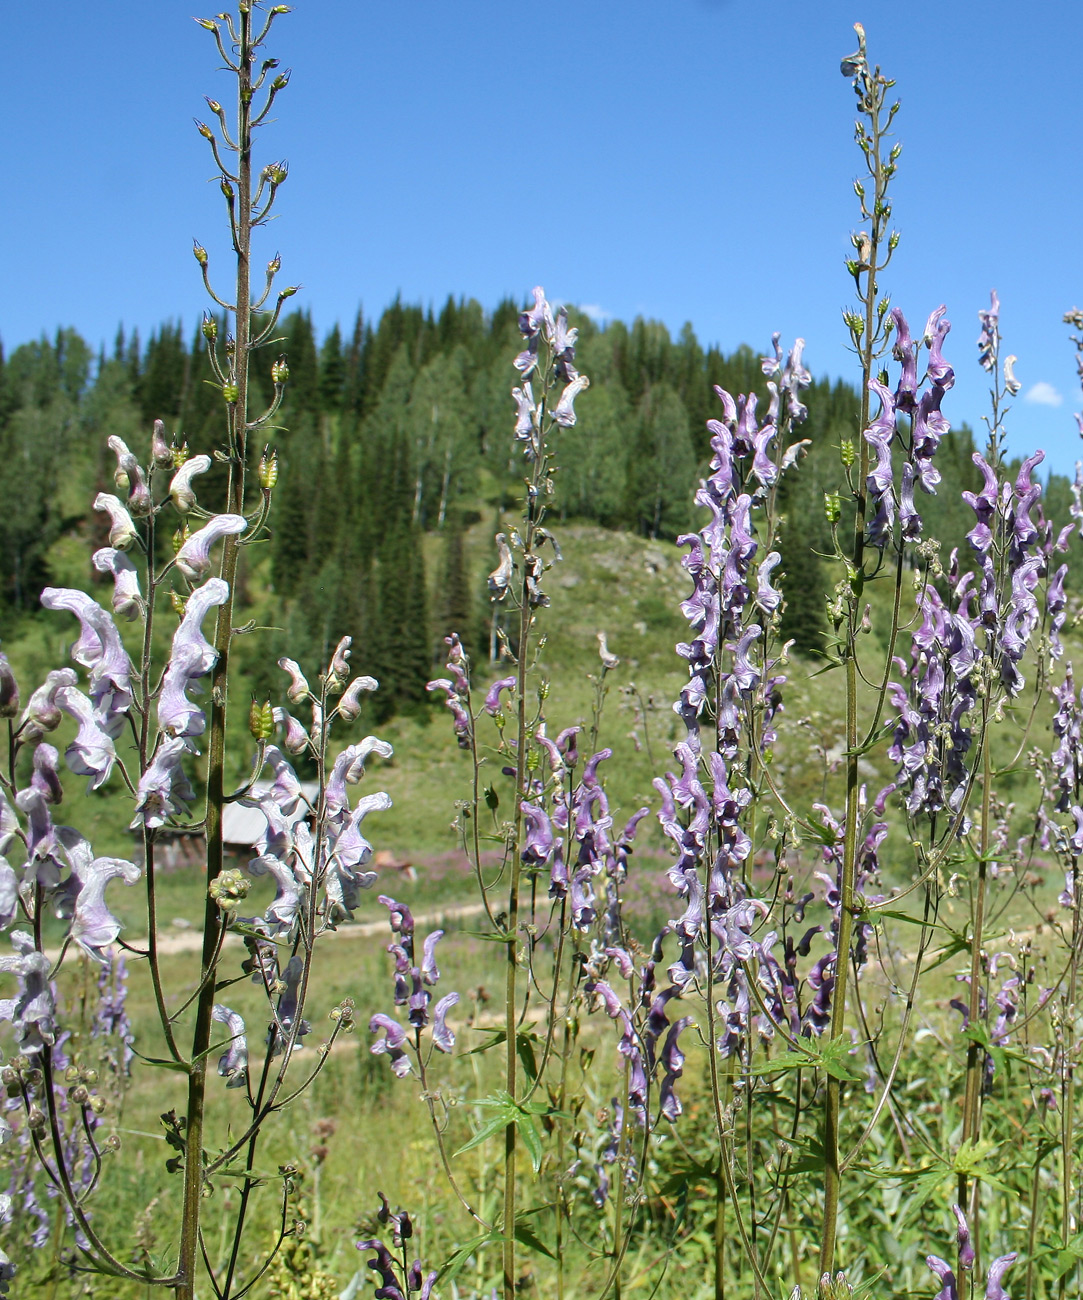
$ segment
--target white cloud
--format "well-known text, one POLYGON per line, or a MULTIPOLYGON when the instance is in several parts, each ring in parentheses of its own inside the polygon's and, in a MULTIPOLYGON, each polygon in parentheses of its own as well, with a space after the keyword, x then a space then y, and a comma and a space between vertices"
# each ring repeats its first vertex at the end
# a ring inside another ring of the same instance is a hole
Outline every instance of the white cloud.
POLYGON ((590 303, 579 303, 579 310, 585 315, 597 324, 601 324, 610 319, 612 314, 599 305, 590 303))
POLYGON ((1024 400, 1030 403, 1053 407, 1060 407, 1063 403, 1063 398, 1053 385, 1045 381, 1038 381, 1024 394, 1024 400))

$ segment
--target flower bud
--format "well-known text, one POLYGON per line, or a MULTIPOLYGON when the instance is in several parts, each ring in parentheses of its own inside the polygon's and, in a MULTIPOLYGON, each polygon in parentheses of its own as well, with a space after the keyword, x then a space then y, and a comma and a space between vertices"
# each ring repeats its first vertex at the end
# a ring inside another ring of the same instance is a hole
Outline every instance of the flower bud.
POLYGON ((0 717, 12 717, 18 712, 20 703, 19 690, 14 673, 6 656, 0 653, 0 717))
POLYGON ((273 363, 271 371, 273 383, 277 385, 285 384, 289 378, 289 370, 285 355, 281 357, 273 363))
POLYGON ((72 1102, 77 1105, 84 1105, 89 1099, 90 1095, 87 1089, 84 1085, 80 1084, 71 1089, 69 1095, 72 1102))
POLYGON ((213 133, 209 127, 204 123, 196 119, 196 123, 197 129, 203 138, 210 140, 214 138, 213 133))
POLYGON ((153 428, 151 446, 151 459, 158 468, 171 468, 173 464, 173 455, 165 437, 165 427, 163 421, 155 420, 153 428))
POLYGON ((843 466, 849 468, 854 465, 856 457, 854 446, 852 440, 848 438, 843 438, 840 447, 840 453, 843 466))
POLYGON ((220 188, 223 195, 228 201, 232 202, 235 197, 235 191, 229 181, 222 177, 220 184, 220 188))
POLYGON ((208 19, 194 18, 198 25, 204 29, 213 32, 218 31, 217 24, 212 20, 208 19))
POLYGON ((274 258, 267 263, 267 273, 270 278, 277 274, 281 267, 281 258, 277 253, 274 258))
POLYGON ((88 1069, 83 1072, 83 1079, 87 1084, 92 1086, 97 1084, 98 1080, 98 1074, 96 1070, 92 1069, 88 1069))
POLYGON ((253 698, 250 710, 249 723, 250 731, 254 739, 258 741, 264 741, 270 738, 274 729, 273 705, 268 701, 261 705, 253 698))
POLYGON ((100 1116, 104 1113, 107 1108, 107 1103, 105 1098, 99 1095, 95 1095, 90 1100, 89 1105, 94 1114, 100 1116))
POLYGON ((208 263, 208 255, 205 248, 198 243, 198 241, 194 241, 193 253, 197 261, 202 267, 206 267, 208 263))
POLYGON ((234 404, 238 401, 239 395, 239 386, 233 382, 222 385, 222 395, 227 404, 234 404))
POLYGON ((300 286, 288 286, 280 291, 278 297, 280 302, 296 294, 300 286))
POLYGON ((263 490, 269 491, 273 489, 277 483, 279 471, 276 451, 265 448, 260 460, 258 470, 258 478, 260 486, 263 490))
POLYGON ((46 1123, 45 1116, 41 1109, 36 1105, 32 1105, 27 1114, 27 1122, 31 1132, 39 1133, 45 1129, 46 1123))
POLYGON ((207 96, 205 96, 206 103, 213 113, 218 114, 222 112, 221 104, 217 101, 207 96))

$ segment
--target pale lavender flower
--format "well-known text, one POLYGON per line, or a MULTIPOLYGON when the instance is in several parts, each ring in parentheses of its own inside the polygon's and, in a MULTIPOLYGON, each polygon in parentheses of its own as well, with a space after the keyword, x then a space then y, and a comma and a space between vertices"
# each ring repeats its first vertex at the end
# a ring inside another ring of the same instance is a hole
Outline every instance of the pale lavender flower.
POLYGON ((36 950, 33 939, 27 932, 17 930, 11 933, 10 941, 16 955, 10 957, 0 957, 0 972, 15 973, 18 983, 17 996, 12 999, 0 999, 0 1021, 10 1021, 14 1027, 19 1050, 28 1055, 35 1055, 56 1041, 55 1001, 49 975, 51 963, 44 953, 36 950))
POLYGON ((488 584, 492 600, 501 600, 506 593, 511 580, 514 568, 513 556, 507 542, 507 536, 502 532, 495 534, 495 542, 498 550, 499 560, 497 567, 489 574, 488 584))
POLYGON ((366 674, 353 678, 337 703, 337 713, 344 720, 348 722, 355 721, 360 712, 361 704, 360 696, 362 692, 369 693, 377 691, 379 686, 376 679, 366 674))
POLYGON ((46 609, 72 612, 80 621, 80 635, 71 648, 71 657, 88 671, 90 695, 101 726, 114 739, 119 735, 132 700, 131 681, 132 666, 111 616, 89 596, 79 590, 48 587, 41 592, 41 603, 46 609))
POLYGON ((102 728, 89 699, 74 687, 61 687, 56 693, 56 702, 66 712, 75 719, 78 725, 78 733, 64 753, 72 773, 90 777, 89 790, 97 789, 109 778, 116 756, 113 738, 102 728))
POLYGON ((278 660, 278 666, 290 676, 291 682, 286 694, 291 703, 300 703, 311 695, 310 687, 299 665, 294 660, 287 657, 283 657, 278 660))
POLYGON ((516 387, 512 389, 512 396, 516 404, 517 416, 514 432, 517 441, 532 441, 535 432, 534 417, 536 407, 530 383, 526 381, 522 388, 516 387))
POLYGON ((456 992, 450 992, 440 999, 436 1004, 433 1010, 433 1021, 432 1034, 434 1046, 442 1052, 449 1053, 453 1050, 455 1043, 455 1034, 446 1023, 446 1017, 451 1008, 459 1002, 461 996, 456 992))
POLYGON ((94 552, 92 559, 94 566, 99 572, 111 574, 114 579, 113 610, 116 615, 130 621, 141 615, 143 607, 139 584, 138 570, 125 554, 114 547, 105 547, 94 552))
POLYGON ((573 403, 578 394, 589 386, 589 378, 584 375, 579 375, 565 387, 557 404, 552 411, 552 417, 555 423, 563 427, 572 427, 576 422, 576 416, 573 403))
POLYGON ((158 721, 163 731, 174 736, 193 737, 201 735, 205 728, 205 718, 202 710, 188 699, 187 694, 197 679, 209 673, 217 660, 217 652, 202 634, 202 624, 210 608, 224 604, 228 596, 228 585, 221 579, 212 577, 188 597, 184 615, 174 635, 172 653, 164 675, 158 706, 158 721))
POLYGON ((12 717, 18 712, 20 700, 18 685, 13 671, 6 655, 0 652, 0 717, 12 717))
POLYGON ((230 1037, 227 1051, 219 1058, 218 1067, 219 1074, 227 1079, 227 1088, 236 1088, 245 1086, 248 1064, 248 1052, 244 1021, 239 1013, 222 1004, 214 1004, 212 1011, 212 1020, 226 1025, 230 1037))
POLYGON ((99 493, 93 504, 94 510, 109 514, 110 520, 109 545, 121 551, 129 549, 137 537, 136 527, 127 509, 114 494, 99 493))
POLYGON ((242 515, 223 514, 215 516, 203 527, 189 537, 176 554, 175 561, 177 567, 190 582, 199 582, 210 569, 210 548, 222 537, 241 534, 247 527, 247 521, 242 515))
POLYGON ((56 701, 56 693, 60 688, 77 686, 78 676, 71 668, 50 671, 44 684, 32 694, 20 719, 20 734, 28 741, 36 740, 45 733, 55 730, 62 722, 62 712, 56 701))
POLYGON ((192 478, 209 470, 212 462, 209 456, 203 454, 188 458, 176 472, 170 484, 169 493, 176 509, 182 514, 188 514, 196 504, 196 497, 191 485, 192 478))
POLYGON ((94 960, 103 963, 109 961, 105 950, 119 935, 121 924, 111 913, 105 903, 105 889, 110 881, 119 878, 129 885, 136 883, 141 877, 141 869, 129 861, 108 857, 95 857, 88 841, 70 828, 62 827, 57 831, 73 869, 60 910, 67 914, 69 905, 71 909, 70 937, 94 960))
POLYGON ((294 754, 302 753, 309 745, 310 741, 309 736, 303 725, 284 708, 277 706, 273 709, 272 714, 275 725, 284 728, 283 745, 287 752, 294 754))
POLYGON ((1000 305, 997 293, 993 289, 990 296, 990 306, 988 310, 982 310, 978 312, 981 329, 977 343, 979 350, 979 364, 988 372, 992 372, 999 344, 998 321, 1000 305))
POLYGON ((195 793, 182 767, 182 760, 188 749, 184 737, 175 737, 161 742, 151 763, 139 781, 135 816, 131 824, 132 830, 141 825, 150 830, 160 827, 172 817, 188 815, 188 805, 195 800, 195 793))

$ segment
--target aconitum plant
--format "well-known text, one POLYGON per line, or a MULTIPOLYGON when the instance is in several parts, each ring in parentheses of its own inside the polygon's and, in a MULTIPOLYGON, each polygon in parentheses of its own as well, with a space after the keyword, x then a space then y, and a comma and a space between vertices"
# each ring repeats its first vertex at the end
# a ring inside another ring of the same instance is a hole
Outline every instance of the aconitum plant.
POLYGON ((496 617, 492 659, 470 662, 471 628, 442 629, 445 667, 427 684, 464 779, 455 825, 477 889, 473 938, 488 988, 468 977, 451 921, 422 917, 405 880, 379 894, 366 817, 391 807, 387 793, 354 790, 392 745, 354 732, 374 691, 364 645, 330 635, 318 664, 281 655, 276 690, 248 707, 249 748, 236 759, 236 660, 239 570, 274 525, 279 469, 269 438, 290 376, 286 357, 271 362, 268 406, 249 401, 253 354, 272 344, 292 288, 277 289, 278 255, 252 288, 253 242, 289 173, 277 160, 253 170, 252 141, 290 80, 261 50, 284 6, 239 12, 202 21, 236 85, 236 114, 209 98, 212 125, 198 124, 217 168, 236 256, 235 289, 222 290, 199 243, 194 252, 217 315, 204 320, 208 372, 224 406, 221 444, 193 451, 159 421, 141 439, 107 437, 112 486, 92 501, 106 540, 91 556, 102 599, 63 585, 41 591, 42 617, 70 641, 70 661, 22 682, 0 654, 0 710, 10 738, 0 773, 0 924, 11 939, 3 976, 3 1224, 19 1247, 0 1254, 0 1291, 32 1247, 64 1252, 47 1280, 54 1293, 95 1273, 120 1295, 165 1288, 182 1298, 333 1294, 328 1255, 349 1256, 343 1295, 385 1298, 666 1295, 844 1300, 858 1294, 999 1299, 1074 1295, 1080 1262, 1078 1141, 1080 886, 1083 845, 1083 700, 1071 664, 1076 618, 1070 563, 1083 513, 1083 468, 1067 520, 1040 477, 1041 451, 1011 463, 1004 447, 1016 358, 1003 354, 998 296, 978 312, 977 361, 991 381, 986 443, 963 456, 966 529, 948 545, 932 534, 963 439, 951 426, 955 372, 968 361, 944 305, 896 306, 885 290, 893 253, 894 85, 869 59, 863 30, 841 68, 857 99, 859 225, 846 266, 857 299, 843 317, 860 373, 858 399, 823 495, 826 635, 814 678, 785 638, 790 520, 817 425, 802 338, 761 358, 763 395, 717 386, 701 483, 671 554, 682 584, 666 760, 641 781, 603 706, 626 650, 612 625, 587 630, 598 651, 587 714, 564 698, 545 643, 559 610, 561 439, 592 416, 585 352, 569 311, 534 289, 507 359, 507 444, 523 486, 518 510, 500 509, 486 586, 496 617), (357 1019, 359 1073, 387 1108, 378 1185, 358 1185, 345 1244, 306 1231, 296 1162, 277 1163, 276 1119, 319 1092, 357 1019), (158 1081, 163 1161, 139 1175, 172 1230, 173 1254, 151 1250, 145 1223, 125 1234, 105 1209, 112 1173, 130 1157, 120 1111, 139 1072, 158 1081), (162 844, 173 831, 206 836, 206 880, 199 956, 182 982, 163 959, 162 844), (363 1002, 315 993, 328 938, 365 912, 382 975, 363 1002), (98 852, 73 790, 122 792, 131 854, 98 852), (806 740, 821 677, 839 704, 840 733, 811 758, 806 740), (247 858, 227 860, 223 819, 232 803, 259 826, 247 858), (425 1144, 404 1118, 413 1099, 433 1154, 407 1196, 401 1171, 425 1144), (127 938, 117 914, 120 891, 145 903, 146 940, 127 938), (665 919, 646 928, 630 903, 645 891, 665 919), (133 1030, 133 990, 153 1009, 133 1030))

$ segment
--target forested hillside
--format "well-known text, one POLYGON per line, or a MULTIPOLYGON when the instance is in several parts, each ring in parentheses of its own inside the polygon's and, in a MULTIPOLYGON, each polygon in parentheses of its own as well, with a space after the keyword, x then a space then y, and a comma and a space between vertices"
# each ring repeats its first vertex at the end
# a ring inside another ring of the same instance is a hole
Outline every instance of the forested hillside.
MULTIPOLYGON (((259 354, 254 374, 257 395, 270 402, 272 360, 285 355, 290 377, 275 436, 281 465, 269 548, 256 548, 249 580, 272 592, 281 638, 295 656, 317 658, 340 632, 351 631, 386 688, 378 696, 384 709, 420 707, 440 636, 457 627, 476 650, 487 654, 492 636, 483 575, 496 561, 491 544, 522 470, 511 440, 518 304, 508 300, 487 314, 477 302, 449 301, 438 314, 396 302, 375 322, 359 316, 347 338, 336 328, 318 340, 310 315, 297 312, 283 321, 278 345, 259 354), (420 541, 424 533, 439 535, 426 573, 420 541)), ((145 342, 119 332, 112 354, 96 356, 73 329, 18 348, 0 366, 0 596, 8 629, 33 610, 54 566, 58 543, 71 534, 105 540, 105 521, 89 509, 98 490, 111 490, 114 461, 105 440, 116 433, 139 452, 158 417, 195 451, 213 450, 222 433, 221 393, 208 379, 201 329, 188 341, 177 325, 165 324, 145 342)), ((717 413, 713 385, 767 397, 758 353, 745 346, 728 356, 702 347, 688 324, 676 339, 658 322, 610 323, 604 330, 582 316, 578 356, 592 384, 577 404, 578 423, 562 435, 557 499, 563 516, 672 541, 694 521, 691 498, 708 456, 707 420, 717 413)), ((824 578, 818 553, 830 548, 822 495, 841 479, 840 442, 857 437, 857 396, 849 385, 820 380, 807 391, 809 451, 799 473, 786 477, 781 544, 787 583, 787 632, 809 653, 820 645, 824 578)), ((959 544, 969 524, 959 491, 981 486, 971 458, 975 440, 964 426, 945 441, 936 461, 944 477, 938 497, 923 504, 927 533, 959 544)), ((1053 477, 1045 498, 1051 518, 1067 517, 1068 481, 1053 477)))

